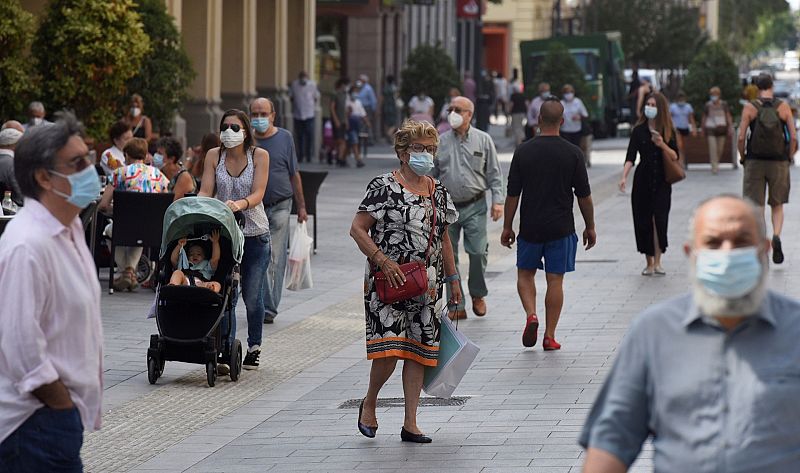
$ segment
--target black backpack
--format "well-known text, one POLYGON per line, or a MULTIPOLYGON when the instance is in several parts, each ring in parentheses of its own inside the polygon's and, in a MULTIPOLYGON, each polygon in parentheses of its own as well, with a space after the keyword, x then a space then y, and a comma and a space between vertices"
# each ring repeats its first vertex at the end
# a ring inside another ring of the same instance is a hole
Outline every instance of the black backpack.
POLYGON ((778 160, 786 158, 786 143, 784 131, 784 123, 779 116, 778 108, 782 101, 775 99, 758 99, 751 102, 757 108, 757 118, 750 123, 750 136, 747 148, 747 157, 754 158, 778 160))

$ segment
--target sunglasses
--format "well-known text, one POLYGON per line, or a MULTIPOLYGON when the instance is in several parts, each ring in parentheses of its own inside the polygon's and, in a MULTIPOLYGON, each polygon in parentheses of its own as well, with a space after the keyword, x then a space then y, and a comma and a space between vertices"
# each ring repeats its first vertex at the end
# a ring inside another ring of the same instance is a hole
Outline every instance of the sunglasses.
POLYGON ((448 113, 453 112, 460 114, 463 112, 469 112, 471 111, 467 109, 463 109, 459 107, 449 107, 447 110, 448 113))
POLYGON ((408 148, 414 152, 420 153, 423 152, 427 152, 433 155, 437 154, 438 147, 435 145, 430 145, 426 146, 418 143, 410 144, 408 148))
POLYGON ((235 133, 240 131, 242 127, 238 124, 231 124, 223 123, 220 127, 220 131, 225 131, 229 128, 235 133))

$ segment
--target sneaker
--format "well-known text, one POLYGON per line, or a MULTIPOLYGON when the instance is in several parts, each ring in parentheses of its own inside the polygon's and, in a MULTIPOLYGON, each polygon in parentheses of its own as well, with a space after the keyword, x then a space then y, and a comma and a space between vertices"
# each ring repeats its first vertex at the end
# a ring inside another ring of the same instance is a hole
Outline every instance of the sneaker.
POLYGON ((538 330, 539 322, 536 314, 530 314, 527 318, 526 325, 523 334, 522 338, 522 342, 525 347, 533 347, 536 343, 538 334, 538 330))
POLYGON ((243 362, 242 367, 248 370, 255 370, 259 368, 260 345, 256 345, 249 348, 243 362))
POLYGON ((774 264, 779 264, 783 263, 784 259, 784 255, 782 251, 782 246, 780 238, 777 235, 772 237, 772 249, 773 247, 772 259, 774 264))
POLYGON ((264 324, 273 324, 276 317, 276 314, 272 314, 266 313, 264 319, 264 324))

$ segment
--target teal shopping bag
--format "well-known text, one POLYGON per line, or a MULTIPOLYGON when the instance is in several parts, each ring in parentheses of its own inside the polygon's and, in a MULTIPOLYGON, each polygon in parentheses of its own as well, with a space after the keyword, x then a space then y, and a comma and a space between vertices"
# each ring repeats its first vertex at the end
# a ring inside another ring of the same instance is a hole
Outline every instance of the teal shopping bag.
POLYGON ((475 359, 480 349, 477 345, 467 338, 463 333, 458 331, 447 315, 447 310, 441 316, 440 339, 438 358, 438 363, 436 367, 425 367, 423 389, 427 394, 442 398, 449 398, 452 394, 475 359))

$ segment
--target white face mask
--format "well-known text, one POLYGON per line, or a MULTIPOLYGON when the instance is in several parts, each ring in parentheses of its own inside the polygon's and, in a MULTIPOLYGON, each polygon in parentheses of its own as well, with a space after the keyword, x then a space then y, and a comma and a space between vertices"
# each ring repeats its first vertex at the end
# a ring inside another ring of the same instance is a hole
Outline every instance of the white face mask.
POLYGON ((33 126, 37 126, 41 124, 43 121, 43 119, 38 117, 34 117, 33 120, 33 126))
POLYGON ((565 93, 563 96, 566 101, 571 101, 573 100, 575 96, 574 93, 565 93))
POLYGON ((447 119, 449 124, 451 128, 456 129, 462 126, 464 122, 464 119, 462 115, 457 113, 453 111, 448 114, 447 119))
POLYGON ((220 139, 224 146, 229 149, 234 148, 240 145, 244 142, 244 131, 240 129, 238 132, 235 132, 229 128, 224 131, 220 133, 220 139))
POLYGON ((138 117, 141 113, 141 109, 138 107, 132 107, 130 110, 132 116, 134 117, 138 117))

